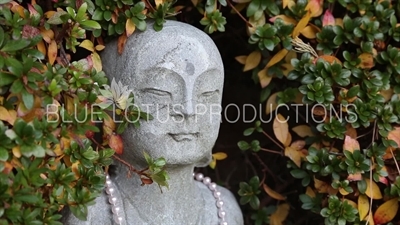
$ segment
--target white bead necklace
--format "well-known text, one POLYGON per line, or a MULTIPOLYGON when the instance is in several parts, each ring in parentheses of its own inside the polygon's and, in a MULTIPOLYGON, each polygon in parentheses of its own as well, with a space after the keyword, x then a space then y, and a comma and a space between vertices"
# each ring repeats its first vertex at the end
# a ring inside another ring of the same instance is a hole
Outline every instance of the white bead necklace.
MULTIPOLYGON (((201 182, 208 187, 208 189, 212 192, 214 197, 216 201, 216 206, 218 210, 219 224, 220 225, 228 225, 228 224, 225 220, 226 213, 223 209, 224 202, 222 200, 221 196, 221 192, 217 190, 217 186, 216 183, 212 182, 210 178, 208 177, 204 177, 204 175, 200 173, 195 174, 194 172, 193 174, 194 178, 198 181, 201 182)), ((105 190, 108 196, 109 202, 111 205, 111 210, 113 214, 113 218, 116 224, 123 225, 125 224, 122 216, 121 215, 121 209, 117 197, 114 195, 115 189, 111 180, 109 176, 110 175, 106 175, 106 186, 105 190)))

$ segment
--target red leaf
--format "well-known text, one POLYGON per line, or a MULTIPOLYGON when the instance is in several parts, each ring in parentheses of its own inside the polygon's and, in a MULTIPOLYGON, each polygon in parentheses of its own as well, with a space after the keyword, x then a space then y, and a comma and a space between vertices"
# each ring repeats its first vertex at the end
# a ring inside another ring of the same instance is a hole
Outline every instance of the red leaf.
POLYGON ((117 134, 114 133, 110 135, 109 144, 110 147, 119 155, 123 153, 123 142, 121 136, 117 134))
POLYGON ((41 34, 39 29, 35 27, 28 25, 24 25, 23 28, 22 33, 22 37, 25 38, 30 39, 41 34))

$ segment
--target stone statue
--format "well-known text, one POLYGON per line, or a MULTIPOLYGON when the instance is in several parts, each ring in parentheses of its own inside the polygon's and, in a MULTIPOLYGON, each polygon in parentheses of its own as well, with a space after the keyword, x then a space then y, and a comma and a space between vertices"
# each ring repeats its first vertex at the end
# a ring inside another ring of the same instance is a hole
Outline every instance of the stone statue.
POLYGON ((98 224, 105 225, 118 223, 133 225, 215 225, 219 224, 240 225, 244 224, 242 214, 238 204, 232 193, 223 187, 210 185, 209 178, 196 177, 200 182, 193 178, 194 167, 207 165, 211 159, 211 152, 219 131, 221 104, 224 76, 223 64, 218 49, 206 33, 190 25, 174 21, 167 21, 161 31, 155 32, 149 22, 145 32, 138 32, 129 37, 122 55, 118 55, 116 42, 110 43, 102 54, 104 70, 110 79, 114 78, 133 90, 136 105, 153 115, 153 120, 142 122, 140 127, 129 126, 123 134, 124 148, 123 159, 139 169, 146 167, 143 152, 147 152, 153 158, 164 157, 167 163, 166 168, 169 178, 169 189, 163 188, 161 192, 157 184, 141 186, 141 180, 135 175, 127 179, 127 168, 117 163, 115 173, 110 174, 110 181, 113 185, 112 194, 119 203, 113 211, 107 193, 96 199, 96 205, 89 206, 88 221, 80 221, 69 212, 64 213, 63 224, 98 224), (219 197, 224 204, 218 201, 219 197))

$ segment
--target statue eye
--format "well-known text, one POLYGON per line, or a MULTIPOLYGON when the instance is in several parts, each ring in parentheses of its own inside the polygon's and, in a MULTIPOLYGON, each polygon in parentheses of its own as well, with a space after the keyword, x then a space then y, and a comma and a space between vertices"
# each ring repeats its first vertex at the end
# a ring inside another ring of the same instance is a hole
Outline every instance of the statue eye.
POLYGON ((203 97, 211 97, 219 93, 219 90, 213 90, 215 91, 210 91, 204 92, 200 95, 203 97))
POLYGON ((163 97, 169 97, 172 95, 169 92, 157 89, 149 88, 150 89, 146 89, 145 92, 148 93, 149 93, 156 96, 163 97))

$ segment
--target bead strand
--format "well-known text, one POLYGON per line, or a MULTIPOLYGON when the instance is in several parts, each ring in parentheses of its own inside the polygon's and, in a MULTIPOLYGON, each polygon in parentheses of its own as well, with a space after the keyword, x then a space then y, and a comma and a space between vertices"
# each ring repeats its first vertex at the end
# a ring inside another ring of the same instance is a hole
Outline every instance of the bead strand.
MULTIPOLYGON (((195 174, 194 172, 193 174, 194 178, 198 181, 203 183, 212 193, 216 201, 216 205, 218 212, 218 216, 220 220, 220 221, 219 225, 228 225, 228 224, 225 220, 226 213, 223 209, 224 203, 221 197, 221 193, 218 189, 216 183, 212 182, 210 178, 208 177, 204 177, 204 175, 200 173, 195 174)), ((120 214, 121 209, 120 208, 118 204, 118 199, 114 195, 115 189, 109 176, 110 175, 106 175, 106 186, 105 190, 109 198, 109 202, 111 205, 111 210, 113 214, 113 218, 115 222, 119 225, 123 225, 123 218, 120 214)))
POLYGON ((116 224, 121 225, 123 224, 123 218, 120 214, 121 209, 118 204, 118 200, 117 197, 114 196, 115 189, 109 176, 110 175, 106 175, 106 187, 105 189, 108 196, 109 203, 111 204, 111 210, 113 214, 113 219, 116 224))
POLYGON ((200 173, 196 173, 198 174, 194 174, 195 179, 200 182, 201 182, 208 187, 211 192, 212 192, 214 197, 216 201, 216 205, 218 210, 218 216, 220 219, 220 225, 225 225, 229 224, 225 221, 226 212, 223 209, 224 202, 223 201, 221 197, 221 192, 219 191, 218 190, 216 183, 212 182, 210 178, 208 177, 204 177, 204 175, 200 173))

